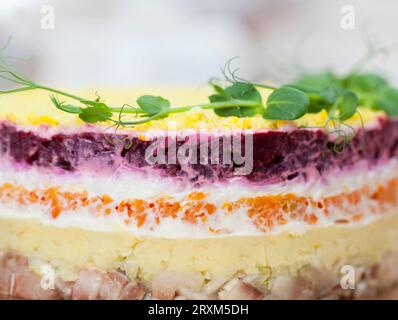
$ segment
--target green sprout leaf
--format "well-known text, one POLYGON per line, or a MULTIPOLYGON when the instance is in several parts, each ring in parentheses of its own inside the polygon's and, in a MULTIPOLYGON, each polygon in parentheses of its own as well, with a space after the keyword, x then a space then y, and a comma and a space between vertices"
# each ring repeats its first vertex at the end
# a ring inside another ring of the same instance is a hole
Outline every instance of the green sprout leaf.
POLYGON ((328 111, 335 105, 336 101, 339 96, 339 91, 342 91, 342 89, 332 88, 334 87, 329 87, 318 93, 310 93, 312 92, 307 93, 309 97, 310 101, 310 103, 308 107, 308 113, 317 113, 323 110, 324 109, 328 111))
POLYGON ((308 113, 317 113, 324 109, 329 111, 334 104, 335 104, 340 91, 342 90, 342 84, 340 80, 332 73, 327 71, 327 72, 311 74, 304 74, 289 86, 293 87, 307 93, 310 99, 310 103, 308 107, 308 113))
POLYGON ((91 107, 93 107, 108 108, 108 107, 105 103, 95 100, 96 101, 90 100, 81 100, 80 102, 85 105, 91 107))
POLYGON ((237 82, 232 85, 226 88, 225 92, 229 94, 232 98, 240 100, 245 100, 261 103, 262 99, 261 95, 258 91, 253 84, 244 82, 237 82))
POLYGON ((388 85, 387 81, 382 77, 378 75, 369 73, 365 73, 367 74, 356 74, 352 75, 347 78, 347 86, 350 88, 354 90, 358 90, 362 92, 368 93, 372 91, 377 90, 383 87, 388 85))
POLYGON ((222 102, 226 102, 230 101, 232 106, 223 108, 214 109, 214 112, 219 116, 225 117, 229 116, 244 117, 248 117, 253 116, 258 113, 258 108, 262 106, 262 99, 261 95, 258 91, 253 84, 244 82, 237 82, 224 89, 218 86, 212 86, 218 94, 211 95, 209 99, 211 103, 222 102), (241 101, 247 101, 252 103, 252 106, 243 106, 236 103, 236 100, 241 101))
POLYGON ((102 103, 98 103, 97 105, 90 106, 86 108, 82 109, 82 110, 79 114, 79 118, 85 122, 90 123, 102 122, 111 119, 112 115, 112 113, 110 109, 106 105, 102 103))
POLYGON ((228 98, 230 98, 230 96, 226 91, 225 89, 218 85, 216 84, 212 84, 213 88, 218 95, 228 98))
POLYGON ((343 121, 344 121, 350 118, 354 115, 357 110, 357 109, 359 102, 358 96, 353 92, 351 91, 347 91, 341 98, 338 104, 339 115, 339 119, 343 121))
POLYGON ((398 116, 398 90, 387 86, 383 88, 377 93, 375 100, 374 98, 374 109, 379 110, 381 110, 385 112, 390 116, 398 116))
POLYGON ((310 97, 310 103, 308 107, 308 113, 318 113, 324 109, 328 110, 330 106, 330 104, 325 102, 326 101, 313 101, 310 97))
POLYGON ((166 110, 170 108, 170 103, 168 100, 161 97, 159 96, 145 95, 143 96, 142 96, 137 99, 137 103, 141 109, 150 115, 154 115, 166 110))
POLYGON ((294 80, 293 86, 303 91, 308 92, 320 93, 327 89, 332 87, 336 85, 337 81, 336 77, 333 73, 329 72, 320 72, 322 73, 305 74, 300 77, 295 81, 294 80))
POLYGON ((69 104, 66 104, 59 101, 57 97, 53 96, 50 96, 50 98, 53 104, 59 109, 65 112, 71 113, 74 114, 79 114, 81 113, 83 109, 81 107, 69 104))
POLYGON ((267 103, 267 107, 264 113, 263 118, 271 120, 294 120, 299 118, 303 116, 308 110, 309 102, 309 98, 307 94, 300 90, 293 87, 287 86, 283 86, 280 88, 275 90, 268 98, 267 103))

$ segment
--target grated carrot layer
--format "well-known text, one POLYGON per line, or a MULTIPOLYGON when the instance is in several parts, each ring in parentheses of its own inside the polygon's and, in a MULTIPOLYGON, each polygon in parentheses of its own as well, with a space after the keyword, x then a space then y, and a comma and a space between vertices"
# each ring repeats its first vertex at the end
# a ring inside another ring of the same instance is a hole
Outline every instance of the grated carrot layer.
POLYGON ((241 198, 235 201, 225 202, 218 206, 208 201, 208 196, 203 192, 195 191, 187 194, 184 199, 179 201, 172 197, 161 196, 152 201, 130 198, 116 201, 108 194, 94 196, 85 191, 79 192, 62 191, 60 187, 54 186, 48 188, 30 190, 23 186, 7 183, 0 186, 0 200, 3 204, 16 203, 24 207, 35 205, 42 207, 43 211, 48 211, 52 218, 56 219, 62 214, 70 214, 86 207, 91 214, 107 216, 112 215, 118 215, 123 217, 126 224, 134 223, 138 227, 142 227, 150 220, 158 224, 165 218, 177 219, 192 225, 205 225, 210 233, 219 233, 223 231, 217 228, 217 218, 222 219, 222 215, 232 215, 244 212, 247 216, 258 229, 266 233, 278 226, 282 226, 291 221, 299 221, 311 225, 317 225, 321 219, 328 219, 337 224, 353 223, 361 221, 367 216, 381 214, 390 208, 398 204, 398 179, 393 179, 373 189, 368 186, 350 192, 346 192, 316 200, 308 197, 303 197, 292 194, 283 194, 241 198))

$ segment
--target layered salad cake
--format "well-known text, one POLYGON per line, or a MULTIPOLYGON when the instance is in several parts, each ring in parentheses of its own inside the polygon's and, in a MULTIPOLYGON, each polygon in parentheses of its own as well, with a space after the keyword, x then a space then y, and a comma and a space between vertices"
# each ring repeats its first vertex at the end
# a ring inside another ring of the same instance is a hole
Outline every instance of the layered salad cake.
POLYGON ((83 92, 70 98, 79 101, 76 105, 63 102, 57 92, 49 99, 47 87, 3 91, 0 100, 0 289, 2 296, 27 299, 298 299, 353 298, 373 295, 393 288, 398 282, 398 121, 394 115, 395 92, 376 76, 366 75, 352 84, 353 90, 345 86, 334 97, 331 106, 316 103, 329 98, 331 86, 319 89, 310 87, 314 80, 276 90, 271 87, 250 84, 243 91, 236 82, 227 88, 212 84, 216 93, 210 96, 210 103, 203 104, 203 91, 157 89, 161 95, 173 96, 173 104, 187 106, 174 113, 167 100, 156 96, 142 96, 137 100, 138 108, 123 104, 138 97, 139 90, 121 89, 101 92, 102 97, 87 101, 78 97, 94 94, 83 92), (382 92, 370 105, 362 106, 367 100, 365 91, 382 92), (258 105, 266 107, 265 113, 258 109, 258 105))

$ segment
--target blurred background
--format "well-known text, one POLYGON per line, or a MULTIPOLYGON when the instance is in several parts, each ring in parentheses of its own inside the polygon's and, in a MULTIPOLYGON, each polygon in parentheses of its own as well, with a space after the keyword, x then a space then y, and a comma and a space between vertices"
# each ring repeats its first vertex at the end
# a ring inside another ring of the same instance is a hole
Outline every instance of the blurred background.
POLYGON ((20 69, 38 82, 75 86, 153 85, 204 85, 210 76, 220 76, 220 68, 230 57, 239 56, 233 65, 240 68, 240 75, 251 80, 270 79, 275 83, 285 82, 301 72, 329 68, 342 72, 347 71, 373 47, 384 47, 389 49, 368 64, 367 68, 382 72, 397 84, 398 80, 398 40, 396 34, 398 27, 398 0, 374 0, 212 0, 84 0, 0 0, 0 47, 6 44, 10 35, 13 40, 1 54, 25 58, 13 61, 20 69), (351 5, 355 14, 354 27, 345 28, 342 24, 345 5, 351 5))

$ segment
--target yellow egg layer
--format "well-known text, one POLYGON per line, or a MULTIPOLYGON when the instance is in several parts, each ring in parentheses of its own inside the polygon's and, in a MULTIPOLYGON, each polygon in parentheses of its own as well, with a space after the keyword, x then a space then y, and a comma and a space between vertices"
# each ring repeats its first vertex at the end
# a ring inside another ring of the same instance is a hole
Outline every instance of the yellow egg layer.
MULTIPOLYGON (((260 115, 246 118, 228 117, 219 117, 211 110, 203 110, 197 107, 186 112, 173 114, 166 118, 138 125, 128 130, 143 131, 155 129, 163 130, 174 129, 180 130, 189 129, 204 129, 208 130, 217 129, 251 129, 255 130, 264 129, 277 129, 282 126, 289 125, 311 127, 323 127, 329 118, 325 111, 315 114, 308 114, 300 119, 293 121, 271 121, 263 119, 260 115)), ((56 127, 79 127, 84 123, 74 114, 70 114, 59 110, 51 103, 49 93, 41 91, 30 91, 0 96, 0 119, 8 119, 22 125, 48 125, 56 127)), ((162 96, 170 100, 173 107, 207 103, 212 90, 208 87, 194 89, 190 88, 182 88, 178 89, 172 88, 140 88, 136 89, 124 88, 99 90, 102 100, 112 107, 120 107, 125 104, 136 105, 135 101, 140 95, 149 94, 162 96)), ((351 126, 361 126, 385 114, 381 112, 376 112, 366 108, 360 108, 360 115, 356 114, 345 122, 351 126)), ((69 90, 79 96, 93 101, 96 97, 96 90, 77 91, 69 90)), ((267 90, 261 90, 264 102, 271 92, 267 90)), ((109 127, 112 123, 100 123, 100 127, 109 127)), ((77 101, 64 99, 72 104, 77 101)), ((64 102, 63 97, 59 99, 64 102)))
POLYGON ((137 277, 149 282, 158 271, 169 270, 180 272, 199 272, 210 279, 219 275, 232 276, 237 273, 258 274, 265 268, 272 268, 272 275, 285 274, 297 274, 305 266, 336 271, 343 264, 367 266, 377 263, 386 255, 397 250, 398 236, 398 212, 388 215, 371 224, 352 226, 336 226, 324 228, 313 228, 304 233, 296 234, 285 232, 275 235, 222 237, 209 239, 169 239, 150 237, 137 237, 129 233, 119 232, 112 233, 89 231, 76 228, 60 228, 41 224, 34 220, 18 219, 0 219, 0 250, 19 253, 35 261, 41 261, 52 265, 63 280, 73 280, 80 269, 90 266, 106 270, 122 267, 131 278, 137 277))

